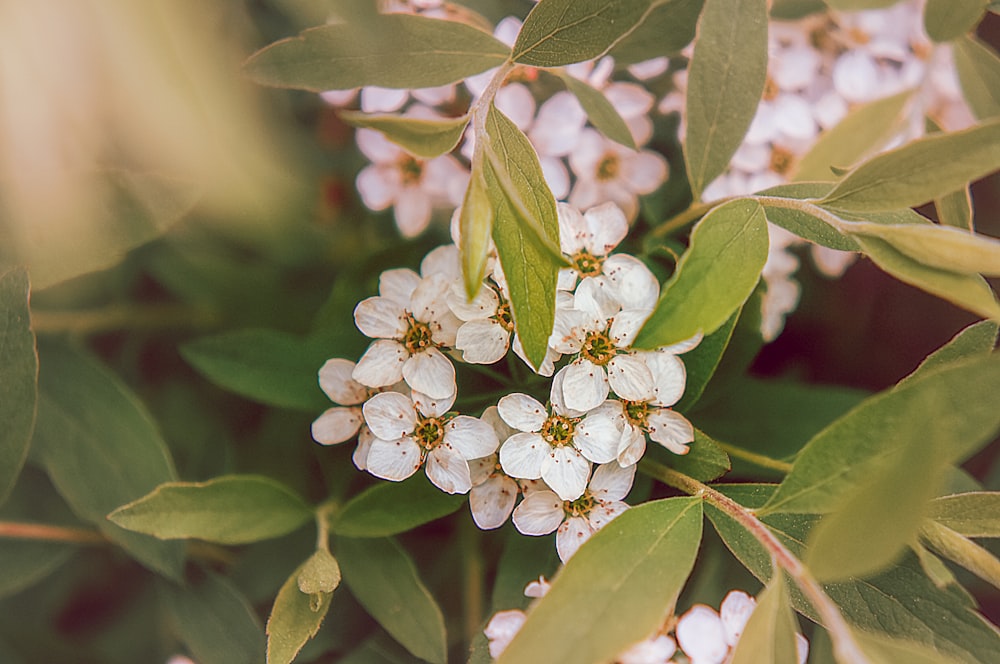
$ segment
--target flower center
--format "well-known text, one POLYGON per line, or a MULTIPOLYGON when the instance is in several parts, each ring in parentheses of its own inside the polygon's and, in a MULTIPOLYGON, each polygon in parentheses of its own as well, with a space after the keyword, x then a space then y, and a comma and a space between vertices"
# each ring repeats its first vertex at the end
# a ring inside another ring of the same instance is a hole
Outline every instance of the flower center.
POLYGON ((793 162, 794 156, 789 150, 776 146, 771 151, 770 167, 774 172, 782 175, 786 174, 793 162))
POLYGON ((403 183, 406 184, 413 184, 419 182, 421 178, 423 169, 423 163, 412 156, 406 155, 400 159, 399 168, 403 183))
POLYGON ((406 320, 408 327, 403 336, 402 342, 411 355, 424 350, 429 347, 437 345, 433 341, 432 336, 432 332, 429 325, 415 319, 411 314, 407 313, 406 320))
POLYGON ((571 443, 574 430, 574 420, 570 418, 553 414, 544 423, 540 432, 543 438, 553 446, 564 446, 571 443))
POLYGON ((617 155, 613 154, 606 154, 599 163, 597 167, 597 179, 600 181, 607 181, 615 179, 618 175, 620 171, 620 161, 617 155))
POLYGON ((596 501, 588 489, 580 497, 573 501, 564 501, 563 506, 564 513, 569 517, 584 517, 588 515, 595 505, 596 501))
POLYGON ((589 332, 586 337, 580 351, 580 356, 600 366, 604 366, 616 355, 618 350, 606 332, 589 332))
POLYGON ((774 80, 769 75, 766 78, 762 95, 762 99, 768 101, 774 100, 778 96, 780 89, 774 80))
POLYGON ((509 302, 502 302, 498 307, 496 313, 493 317, 506 331, 511 332, 514 330, 514 324, 511 312, 511 308, 509 302))
POLYGON ((646 431, 649 408, 648 403, 643 401, 623 401, 624 413, 627 420, 634 426, 646 431))
POLYGON ((444 428, 447 418, 425 418, 418 416, 416 427, 415 425, 413 436, 415 440, 424 450, 429 451, 433 450, 443 440, 444 428))
POLYGON ((570 261, 575 269, 581 277, 596 276, 601 274, 603 259, 595 256, 585 250, 582 250, 570 257, 570 261))

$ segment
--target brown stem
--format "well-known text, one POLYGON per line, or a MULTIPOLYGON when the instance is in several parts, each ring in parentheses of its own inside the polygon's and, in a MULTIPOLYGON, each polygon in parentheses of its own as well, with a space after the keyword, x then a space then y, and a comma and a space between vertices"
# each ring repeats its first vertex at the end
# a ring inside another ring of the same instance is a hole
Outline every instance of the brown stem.
POLYGON ((15 522, 6 522, 0 522, 0 538, 72 543, 76 544, 99 545, 107 544, 108 540, 99 532, 80 528, 56 526, 46 524, 15 522))

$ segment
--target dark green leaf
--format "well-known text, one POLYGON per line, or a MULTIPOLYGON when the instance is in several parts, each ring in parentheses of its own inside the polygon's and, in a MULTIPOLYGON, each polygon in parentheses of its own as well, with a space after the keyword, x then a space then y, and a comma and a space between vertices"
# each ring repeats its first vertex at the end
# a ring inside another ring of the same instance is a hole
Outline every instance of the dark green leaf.
POLYGON ((931 39, 937 42, 948 42, 973 30, 985 13, 989 0, 927 0, 924 12, 924 28, 931 39))
POLYGON ((371 487, 347 502, 334 518, 331 527, 336 534, 348 537, 384 537, 404 532, 457 511, 465 502, 466 496, 446 494, 429 483, 423 474, 418 474, 402 482, 383 482, 371 487))
POLYGON ((730 459, 717 442, 699 430, 695 429, 693 442, 688 446, 689 451, 686 455, 680 456, 671 454, 667 455, 661 455, 661 459, 665 457, 665 464, 701 482, 707 482, 718 478, 731 469, 730 459))
POLYGON ((934 202, 938 218, 941 224, 962 229, 968 231, 974 231, 974 212, 970 189, 966 186, 937 198, 934 202))
POLYGON ((590 123, 608 138, 626 147, 635 149, 636 146, 630 130, 615 108, 608 100, 601 91, 565 72, 559 72, 558 75, 571 93, 575 96, 586 113, 590 123))
POLYGON ((955 40, 954 51, 955 66, 964 95, 974 115, 981 120, 1000 116, 1000 58, 994 50, 971 35, 955 40))
POLYGON ((658 305, 640 332, 634 344, 635 348, 653 348, 682 341, 700 332, 707 335, 720 328, 743 304, 753 291, 767 257, 769 241, 763 209, 752 199, 739 199, 715 208, 699 222, 692 233, 690 246, 679 262, 675 274, 664 287, 658 305))
POLYGON ((903 380, 910 380, 950 363, 975 356, 984 356, 989 354, 996 346, 998 334, 998 324, 992 321, 981 321, 965 328, 958 333, 947 343, 923 360, 916 370, 903 380))
POLYGON ((770 11, 770 15, 772 19, 783 20, 795 20, 812 14, 826 11, 826 3, 822 0, 773 0, 770 11))
POLYGON ((435 664, 445 664, 447 657, 447 642, 443 617, 439 607, 419 577, 415 566, 409 555, 393 539, 371 539, 357 540, 338 537, 336 553, 346 582, 352 593, 373 618, 388 632, 414 655, 435 664))
POLYGON ((686 372, 686 383, 684 395, 674 408, 680 412, 685 412, 698 401, 715 372, 728 346, 739 319, 742 314, 742 309, 735 313, 724 324, 711 334, 705 337, 696 348, 684 354, 682 358, 686 372))
POLYGON ((328 611, 332 597, 330 593, 319 593, 319 604, 314 603, 314 596, 303 593, 298 586, 299 576, 306 564, 305 562, 286 579, 276 597, 266 626, 267 640, 267 664, 288 664, 293 661, 304 645, 316 635, 328 611))
POLYGON ((195 538, 225 544, 241 544, 282 536, 297 529, 311 518, 312 510, 300 497, 281 483, 266 477, 250 475, 230 475, 199 483, 175 482, 162 484, 146 496, 120 507, 107 516, 109 520, 126 529, 151 535, 163 539, 180 539, 195 538))
MULTIPOLYGON (((759 201, 764 208, 767 220, 801 237, 826 247, 846 251, 856 251, 860 249, 854 240, 842 233, 825 219, 819 217, 807 206, 765 199, 759 201)), ((824 183, 798 183, 789 185, 783 185, 761 192, 761 196, 798 199, 823 197, 829 190, 831 185, 824 183)))
POLYGON ((633 30, 614 45, 609 53, 618 64, 628 64, 645 61, 659 56, 673 55, 679 52, 693 40, 704 0, 668 0, 657 5, 633 30))
POLYGON ((549 591, 529 613, 528 619, 498 661, 502 664, 521 662, 570 662, 584 664, 610 661, 632 644, 646 638, 658 628, 673 605, 693 565, 701 539, 702 519, 702 499, 684 497, 650 502, 630 509, 610 522, 588 540, 555 578, 549 591))
POLYGON ((382 133, 391 141, 399 145, 417 157, 432 158, 452 151, 460 140, 469 120, 468 116, 434 119, 417 118, 398 115, 374 115, 358 112, 340 111, 339 115, 351 126, 374 129, 382 133))
POLYGON ((844 11, 853 11, 885 8, 897 3, 900 0, 825 0, 826 4, 833 9, 844 11))
POLYGON ((481 288, 490 247, 490 239, 493 228, 493 209, 491 205, 484 176, 482 159, 474 159, 468 187, 459 214, 459 246, 466 294, 471 301, 481 288))
POLYGON ((4 423, 0 431, 0 504, 4 503, 14 486, 28 453, 34 428, 37 406, 37 382, 38 364, 28 305, 29 286, 27 273, 22 267, 0 274, 0 422, 4 423))
POLYGON ((756 606, 750 616, 732 654, 731 664, 753 664, 757 662, 769 662, 773 664, 798 664, 796 637, 797 627, 786 588, 783 574, 775 574, 768 585, 758 597, 756 606))
POLYGON ((163 595, 165 604, 173 621, 177 626, 181 638, 198 661, 207 664, 243 664, 260 661, 264 653, 263 630, 253 609, 245 597, 224 577, 209 573, 200 580, 182 587, 163 584, 163 595))
POLYGON ((698 35, 689 68, 686 108, 687 126, 685 144, 685 161, 694 199, 699 199, 704 188, 725 170, 732 156, 740 145, 754 116, 764 88, 767 66, 767 3, 763 0, 706 0, 698 28, 698 35))
POLYGON ((164 542, 149 536, 124 530, 106 520, 106 515, 115 508, 145 495, 159 485, 176 479, 174 467, 165 444, 154 422, 139 399, 97 360, 67 346, 48 343, 40 345, 39 410, 32 454, 43 466, 59 492, 80 517, 98 526, 103 533, 151 569, 175 578, 179 577, 183 562, 183 543, 164 542))
POLYGON ((966 537, 1000 537, 1000 492, 970 492, 939 497, 931 502, 927 516, 942 525, 966 537))
POLYGON ((934 521, 927 521, 920 533, 922 539, 939 554, 964 568, 981 579, 989 583, 995 588, 1000 588, 1000 561, 989 551, 958 533, 934 521))
POLYGON ((369 85, 391 88, 417 88, 445 85, 500 65, 509 57, 509 48, 485 32, 459 22, 432 19, 416 15, 392 13, 364 24, 336 23, 305 30, 299 36, 276 42, 252 55, 244 66, 245 72, 257 83, 276 87, 297 88, 319 92, 332 89, 345 89, 369 85))

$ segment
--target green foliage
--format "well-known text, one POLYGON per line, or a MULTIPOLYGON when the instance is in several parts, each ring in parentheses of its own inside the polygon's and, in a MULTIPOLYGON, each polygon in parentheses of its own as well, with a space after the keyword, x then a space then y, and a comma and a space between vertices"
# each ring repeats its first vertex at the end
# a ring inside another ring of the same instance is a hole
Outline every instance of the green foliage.
POLYGON ((668 465, 677 470, 699 481, 706 482, 719 478, 731 469, 730 459, 717 442, 699 430, 695 429, 693 442, 688 445, 689 452, 683 456, 669 455, 668 465))
POLYGON ((750 664, 754 662, 765 661, 777 664, 797 664, 798 660, 796 641, 797 627, 782 574, 775 574, 768 585, 758 597, 757 604, 750 617, 733 653, 732 664, 750 664))
POLYGON ((924 27, 929 37, 937 42, 947 42, 960 37, 973 30, 982 18, 989 0, 928 0, 924 10, 924 27))
POLYGON ((964 94, 972 111, 977 118, 984 120, 1000 116, 1000 58, 994 50, 971 36, 964 36, 954 42, 954 54, 956 69, 964 94))
POLYGON ((312 515, 312 510, 301 498, 281 483, 263 476, 230 475, 199 483, 174 482, 161 485, 147 495, 113 511, 108 517, 111 522, 129 530, 155 536, 161 539, 179 539, 194 538, 226 544, 242 544, 285 535, 303 525, 312 515))
POLYGON ((1000 241, 950 227, 937 225, 893 225, 863 222, 848 222, 841 227, 856 237, 873 238, 891 245, 894 249, 925 266, 957 272, 980 273, 986 276, 997 276, 1000 272, 1000 241))
POLYGON ((481 287, 485 272, 493 226, 493 210, 483 172, 483 166, 481 161, 475 164, 470 175, 470 180, 460 212, 459 221, 460 238, 459 245, 466 296, 471 300, 481 287))
POLYGON ((28 274, 22 268, 0 273, 0 377, 0 421, 5 422, 0 435, 0 506, 4 503, 13 488, 27 455, 34 429, 37 403, 37 382, 38 362, 35 350, 35 339, 31 329, 28 301, 28 274))
POLYGON ((992 492, 972 492, 938 497, 930 503, 927 516, 942 525, 966 537, 1000 537, 1000 493, 992 492))
POLYGON ((683 361, 687 374, 685 391, 684 395, 674 408, 681 412, 685 412, 698 401, 719 365, 732 337, 738 321, 742 313, 742 309, 733 315, 714 332, 706 336, 696 348, 683 355, 683 361))
POLYGON ((423 474, 418 474, 400 483, 380 483, 355 496, 338 511, 331 525, 333 531, 338 535, 355 538, 372 537, 385 537, 404 532, 423 524, 448 515, 458 510, 465 502, 465 496, 447 494, 432 485, 423 474))
POLYGON ((390 140, 415 155, 426 158, 432 158, 452 151, 459 142, 468 123, 468 116, 443 119, 427 119, 393 115, 375 115, 341 110, 340 117, 353 126, 373 129, 382 133, 390 140))
POLYGON ((936 522, 927 522, 920 531, 921 539, 925 542, 939 554, 964 568, 996 588, 1000 588, 1000 561, 991 552, 952 530, 936 522))
POLYGON ((954 227, 969 231, 974 231, 974 214, 970 188, 967 186, 935 199, 934 203, 939 220, 942 225, 954 227))
POLYGON ((628 148, 637 149, 628 126, 601 91, 565 72, 558 75, 570 92, 575 96, 586 113, 590 123, 610 139, 628 148))
POLYGON ((677 54, 694 39, 698 18, 703 8, 704 0, 667 0, 656 4, 643 20, 629 34, 613 45, 609 54, 614 57, 616 62, 625 64, 643 61, 660 56, 677 54))
POLYGON ((293 661, 304 645, 317 634, 330 607, 332 596, 329 592, 319 593, 320 601, 315 603, 314 597, 300 590, 299 583, 300 575, 309 563, 308 560, 291 574, 278 592, 267 623, 267 664, 288 664, 293 661))

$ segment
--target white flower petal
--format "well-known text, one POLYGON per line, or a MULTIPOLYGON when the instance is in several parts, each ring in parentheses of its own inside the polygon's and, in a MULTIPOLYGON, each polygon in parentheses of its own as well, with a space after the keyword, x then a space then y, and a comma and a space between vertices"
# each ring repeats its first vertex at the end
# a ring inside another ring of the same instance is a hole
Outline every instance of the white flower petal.
POLYGON ((686 370, 682 361, 671 353, 660 351, 637 353, 649 368, 653 378, 653 398, 649 400, 650 404, 658 406, 667 407, 674 405, 683 396, 686 386, 686 370))
POLYGON ((550 448, 549 454, 542 464, 542 477, 552 490, 563 500, 571 501, 580 497, 585 491, 590 474, 591 464, 576 448, 570 445, 566 445, 558 447, 550 448))
POLYGON ((652 310, 646 309, 627 309, 620 312, 615 316, 609 331, 609 335, 616 348, 626 348, 630 347, 642 327, 651 315, 652 310))
POLYGON ((518 433, 507 439, 501 446, 499 452, 500 463, 505 473, 515 478, 530 479, 537 479, 541 477, 541 468, 550 451, 550 447, 541 436, 535 433, 518 433))
POLYGON ((587 232, 586 240, 586 247, 594 256, 605 256, 625 238, 628 232, 628 221, 621 209, 611 201, 598 206, 590 208, 584 215, 587 232))
POLYGON ((756 605, 756 601, 745 592, 737 590, 733 590, 728 593, 721 604, 719 614, 725 635, 726 643, 731 647, 735 646, 745 627, 756 605))
POLYGON ((456 390, 455 375, 455 369, 450 359, 434 347, 430 347, 413 355, 404 362, 402 368, 402 375, 408 385, 414 390, 425 394, 433 398, 442 399, 454 394, 456 390))
POLYGON ((597 505, 592 508, 588 516, 591 527, 596 531, 602 528, 613 519, 629 509, 629 507, 625 502, 617 501, 599 501, 597 505))
POLYGON ((676 651, 676 645, 673 639, 667 635, 660 634, 635 644, 626 651, 620 654, 616 660, 618 664, 667 664, 676 651))
POLYGON ((511 514, 519 491, 516 482, 512 479, 503 475, 496 475, 479 484, 472 487, 469 496, 470 509, 474 520, 478 527, 483 530, 495 529, 503 525, 511 514))
POLYGON ((528 128, 534 119, 536 106, 534 97, 527 87, 519 83, 512 83, 502 87, 498 90, 494 100, 495 106, 519 128, 523 131, 528 128))
POLYGON ((497 436, 499 441, 503 442, 512 435, 518 432, 518 430, 510 427, 500 414, 497 406, 491 406, 486 408, 481 417, 482 420, 490 424, 497 436))
POLYGON ((563 374, 562 385, 562 401, 569 409, 585 412, 600 405, 608 397, 609 391, 608 377, 603 367, 598 366, 586 359, 578 359, 559 371, 563 374))
POLYGON ((499 468, 498 457, 495 453, 489 456, 481 458, 468 460, 473 487, 487 481, 499 468))
POLYGON ((589 485, 589 489, 592 495, 599 500, 605 502, 622 501, 632 488, 636 469, 634 465, 623 468, 618 463, 607 463, 599 466, 595 471, 589 485))
POLYGON ((379 478, 395 481, 400 481, 413 475, 422 465, 421 450, 412 437, 407 436, 396 440, 384 440, 376 437, 371 443, 366 463, 368 472, 379 478))
POLYGON ((492 364, 497 362, 505 356, 509 347, 511 334, 501 324, 494 320, 472 320, 463 324, 458 330, 455 342, 455 348, 462 351, 464 360, 471 364, 492 364))
POLYGON ((379 276, 379 295, 396 303, 401 310, 408 307, 413 292, 420 282, 420 276, 412 270, 405 268, 385 270, 379 276))
MULTIPOLYGON (((366 113, 390 113, 399 110, 406 101, 409 95, 408 89, 391 89, 374 86, 367 86, 361 89, 361 110, 366 113)), ((375 160, 375 158, 366 152, 366 155, 375 160)))
POLYGON ((354 361, 338 358, 334 358, 326 361, 319 371, 318 378, 320 387, 329 398, 335 403, 346 406, 360 404, 369 397, 369 389, 352 378, 352 374, 356 365, 354 361))
POLYGON ((650 438, 676 454, 683 455, 688 453, 689 449, 687 445, 694 440, 693 428, 690 422, 681 415, 669 409, 664 408, 651 411, 647 417, 647 422, 650 438))
POLYGON ((568 255, 572 255, 584 248, 584 242, 587 236, 588 230, 582 214, 576 208, 565 203, 559 202, 557 208, 560 237, 560 243, 562 252, 568 255))
POLYGON ((620 303, 622 309, 631 310, 652 310, 655 306, 659 297, 659 284, 655 276, 638 258, 625 254, 615 254, 606 259, 603 266, 603 272, 611 285, 614 293, 620 303))
POLYGON ((682 341, 671 345, 658 348, 659 351, 677 355, 683 354, 693 349, 699 345, 703 339, 703 334, 698 333, 688 339, 682 341))
POLYGON ((499 303, 499 298, 493 289, 485 285, 481 286, 475 297, 471 301, 467 300, 464 287, 461 283, 455 283, 448 294, 447 299, 448 306, 461 321, 468 321, 480 319, 486 319, 496 314, 499 303))
POLYGON ((372 343, 359 360, 352 374, 353 379, 362 384, 373 388, 393 386, 403 379, 403 367, 410 354, 397 340, 381 339, 372 343))
POLYGON ((405 311, 395 301, 379 296, 364 299, 355 307, 354 316, 356 325, 361 332, 371 338, 398 339, 406 332, 405 311))
POLYGON ((537 536, 549 534, 558 528, 562 521, 564 516, 562 500, 554 493, 550 491, 536 491, 527 496, 513 511, 512 520, 517 530, 523 534, 537 536))
POLYGON ((629 157, 621 160, 621 171, 620 178, 632 192, 643 195, 652 193, 662 184, 666 181, 669 169, 666 159, 657 153, 645 149, 629 157))
POLYGON ((469 416, 459 415, 445 425, 444 439, 462 458, 467 460, 484 457, 495 452, 500 444, 495 431, 489 423, 481 419, 469 416))
MULTIPOLYGON (((396 162, 401 156, 405 154, 402 148, 388 139, 380 132, 372 129, 362 128, 355 133, 355 139, 359 149, 368 159, 377 164, 387 164, 396 162)), ((367 88, 370 94, 376 88, 367 88)), ((363 97, 366 90, 362 90, 363 97)), ((405 95, 407 91, 400 91, 405 95)), ((394 95, 397 91, 392 91, 394 95)))
POLYGON ((568 519, 559 526, 556 537, 556 548, 561 561, 565 563, 594 532, 587 519, 580 517, 573 517, 568 519))
POLYGON ((365 421, 376 437, 385 440, 394 440, 412 433, 416 424, 416 413, 413 402, 410 397, 396 392, 384 392, 375 395, 364 404, 363 409, 365 421))
POLYGON ((484 630, 486 636, 489 642, 489 649, 490 657, 497 660, 526 620, 526 614, 520 610, 514 609, 498 612, 492 617, 484 630))
POLYGON ((312 437, 321 444, 330 445, 347 441, 356 435, 363 421, 361 409, 356 407, 348 408, 335 407, 329 409, 313 422, 311 429, 312 437))
POLYGON ((497 404, 497 409, 502 419, 510 426, 520 431, 527 432, 536 432, 540 430, 548 417, 544 406, 531 396, 520 393, 512 393, 501 398, 497 404))
POLYGON ((654 397, 654 382, 652 373, 646 363, 638 355, 628 354, 620 354, 611 359, 607 366, 608 381, 612 390, 621 398, 628 401, 648 401, 654 397))
POLYGON ((627 423, 619 442, 617 458, 619 465, 626 467, 636 464, 644 454, 646 447, 646 437, 643 431, 627 423))
MULTIPOLYGON (((445 278, 445 284, 450 284, 461 277, 461 267, 458 248, 455 244, 445 244, 432 249, 422 260, 420 266, 420 276, 425 278, 440 274, 445 278)), ((445 294, 445 299, 456 289, 452 288, 445 294)))
POLYGON ((552 386, 550 390, 550 402, 553 411, 557 414, 568 417, 582 417, 585 412, 572 409, 567 407, 563 400, 563 388, 566 366, 553 376, 552 386))
POLYGON ((418 412, 426 417, 440 417, 450 410, 454 403, 457 394, 457 390, 446 397, 436 399, 417 391, 411 390, 410 396, 418 412))
POLYGON ((675 632, 678 643, 693 664, 721 664, 729 651, 725 638, 721 619, 716 612, 706 605, 695 605, 679 619, 675 632))
POLYGON ((370 451, 371 444, 376 438, 367 426, 362 426, 359 432, 358 439, 358 443, 352 455, 352 460, 354 464, 358 469, 363 471, 367 469, 367 458, 370 451))
POLYGON ((468 493, 471 488, 471 475, 468 463, 464 458, 445 441, 429 452, 427 456, 425 471, 430 481, 444 492, 451 494, 461 494, 468 493))
POLYGON ((356 179, 356 187, 366 207, 374 211, 386 210, 396 200, 401 184, 400 176, 397 169, 390 167, 374 164, 364 168, 358 175, 356 179))
MULTIPOLYGON (((573 443, 587 459, 596 463, 608 463, 616 458, 623 425, 620 415, 609 409, 594 409, 584 419, 575 426, 573 438, 573 443)), ((620 414, 620 407, 615 407, 620 414)), ((617 404, 612 401, 606 403, 617 404)))

